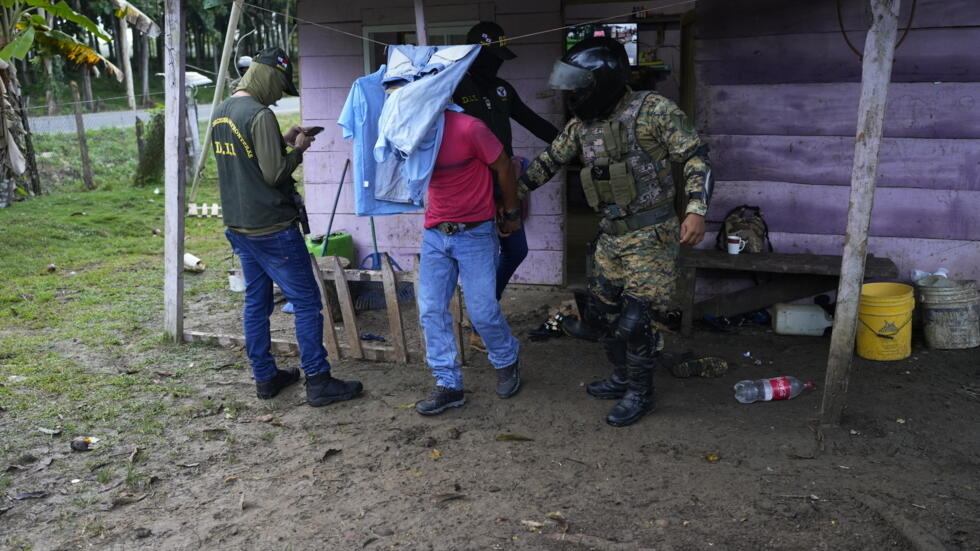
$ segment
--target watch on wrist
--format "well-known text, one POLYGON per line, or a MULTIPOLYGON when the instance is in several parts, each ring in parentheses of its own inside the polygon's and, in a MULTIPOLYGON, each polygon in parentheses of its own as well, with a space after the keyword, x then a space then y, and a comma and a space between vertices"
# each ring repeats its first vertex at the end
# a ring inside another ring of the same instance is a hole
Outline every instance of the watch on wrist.
POLYGON ((503 219, 507 221, 518 221, 521 217, 521 209, 515 209, 513 210, 505 210, 502 215, 503 219))

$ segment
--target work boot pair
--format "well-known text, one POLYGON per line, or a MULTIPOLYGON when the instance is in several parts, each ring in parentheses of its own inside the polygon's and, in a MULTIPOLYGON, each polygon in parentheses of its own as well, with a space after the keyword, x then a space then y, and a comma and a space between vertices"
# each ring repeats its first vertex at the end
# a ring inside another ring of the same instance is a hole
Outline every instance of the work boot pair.
POLYGON ((587 387, 587 392, 594 397, 602 399, 620 399, 607 416, 606 422, 614 426, 626 426, 636 422, 655 407, 654 390, 652 380, 655 364, 654 358, 641 356, 628 353, 624 342, 611 340, 604 343, 608 357, 614 366, 614 370, 608 378, 590 383, 587 387))
MULTIPOLYGON (((364 386, 358 381, 345 381, 333 378, 328 371, 316 375, 307 377, 305 382, 308 404, 314 407, 324 406, 335 402, 349 400, 360 394, 364 386)), ((300 372, 298 368, 290 368, 286 370, 277 369, 276 375, 271 379, 267 381, 256 382, 256 394, 259 399, 270 399, 276 396, 285 388, 298 381, 300 377, 300 372)))
MULTIPOLYGON (((452 407, 461 407, 465 402, 464 391, 460 389, 453 389, 437 385, 427 398, 416 403, 415 408, 417 412, 423 415, 436 415, 452 407)), ((520 388, 520 364, 519 360, 510 366, 496 370, 497 377, 496 392, 499 398, 508 398, 516 394, 520 388)))

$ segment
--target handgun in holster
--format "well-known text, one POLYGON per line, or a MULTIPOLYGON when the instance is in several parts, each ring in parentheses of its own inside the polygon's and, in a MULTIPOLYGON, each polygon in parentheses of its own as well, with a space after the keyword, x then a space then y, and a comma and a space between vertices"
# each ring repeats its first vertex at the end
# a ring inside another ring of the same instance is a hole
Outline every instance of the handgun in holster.
POLYGON ((298 213, 298 217, 303 235, 308 235, 311 231, 308 217, 303 198, 299 193, 294 191, 292 194, 293 201, 298 213))

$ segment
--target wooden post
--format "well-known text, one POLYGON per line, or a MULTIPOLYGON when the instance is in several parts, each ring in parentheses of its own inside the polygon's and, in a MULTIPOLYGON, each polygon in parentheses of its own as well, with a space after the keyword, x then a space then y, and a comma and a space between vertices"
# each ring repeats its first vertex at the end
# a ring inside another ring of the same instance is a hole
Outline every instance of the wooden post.
POLYGON ((408 364, 408 359, 400 308, 397 295, 397 282, 390 257, 387 253, 383 253, 381 265, 382 279, 389 325, 389 333, 395 360, 403 364, 408 364))
POLYGON ((137 116, 135 126, 135 133, 138 152, 138 160, 141 164, 143 162, 145 145, 144 132, 144 122, 137 116))
MULTIPOLYGON (((212 116, 223 97, 226 87, 225 81, 227 77, 228 67, 234 44, 234 38, 242 12, 242 7, 244 0, 234 0, 229 17, 220 63, 215 83, 215 87, 211 109, 212 116)), ((201 142, 200 154, 196 157, 196 162, 192 174, 192 183, 189 201, 194 202, 196 198, 197 189, 204 164, 209 156, 211 148, 209 144, 212 130, 210 124, 208 124, 203 138, 201 142)))
POLYGON ((124 76, 126 96, 129 109, 135 111, 136 107, 132 69, 129 53, 130 53, 130 41, 128 33, 129 27, 125 17, 119 19, 119 46, 120 60, 124 76))
POLYGON ((874 20, 867 36, 864 52, 862 81, 846 234, 836 306, 836 310, 823 392, 821 422, 825 425, 838 425, 844 407, 857 327, 857 313, 866 260, 869 227, 874 196, 887 93, 892 69, 900 0, 870 0, 874 20))
POLYGON ((423 46, 427 45, 427 35, 424 11, 423 0, 414 0, 414 11, 417 37, 419 46, 423 46))
POLYGON ((95 188, 87 144, 86 136, 81 108, 81 101, 78 86, 75 81, 71 81, 70 84, 74 105, 74 113, 79 144, 80 153, 82 165, 82 173, 83 179, 86 189, 94 190, 95 188))
POLYGON ((181 0, 165 0, 165 37, 164 56, 165 90, 165 141, 163 151, 169 152, 165 158, 165 266, 164 297, 165 307, 164 318, 165 332, 175 342, 181 342, 183 335, 183 277, 184 207, 186 175, 186 138, 185 45, 184 12, 181 0))

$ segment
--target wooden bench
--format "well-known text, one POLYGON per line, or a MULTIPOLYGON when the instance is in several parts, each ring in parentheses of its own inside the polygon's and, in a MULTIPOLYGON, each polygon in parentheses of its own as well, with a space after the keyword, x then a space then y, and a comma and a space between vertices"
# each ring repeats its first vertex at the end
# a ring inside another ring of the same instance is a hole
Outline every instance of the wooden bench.
MULTIPOLYGON (((842 257, 837 255, 790 254, 774 253, 745 253, 734 255, 715 249, 696 249, 686 248, 681 251, 678 263, 679 274, 675 298, 682 311, 681 331, 685 336, 691 333, 694 319, 700 319, 706 315, 725 317, 758 310, 779 302, 791 301, 836 289, 840 272, 842 257), (773 274, 755 286, 725 295, 711 298, 694 304, 697 270, 719 270, 773 274)), ((864 274, 866 279, 894 279, 898 277, 898 269, 891 259, 868 255, 864 274)))

